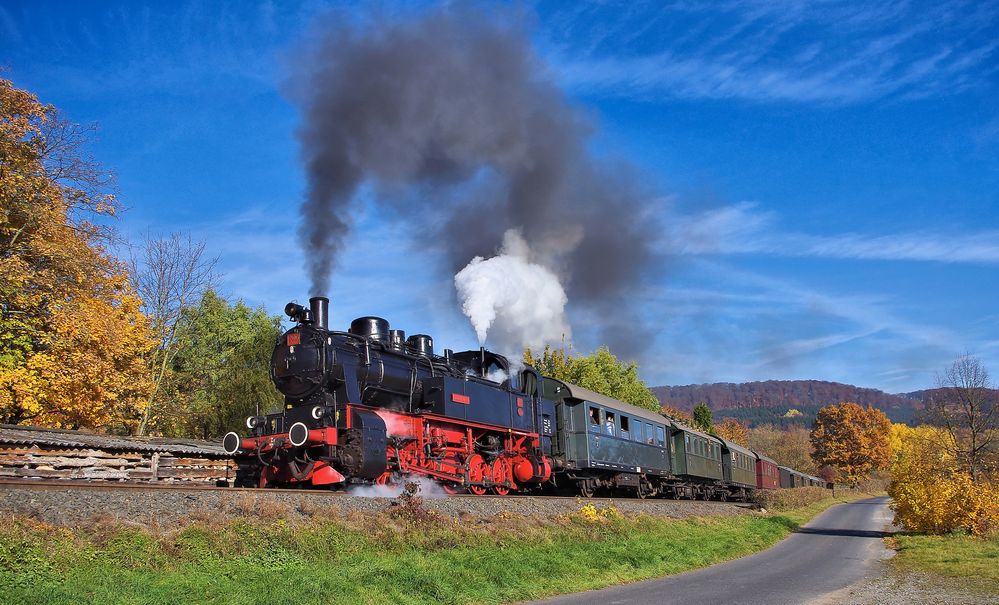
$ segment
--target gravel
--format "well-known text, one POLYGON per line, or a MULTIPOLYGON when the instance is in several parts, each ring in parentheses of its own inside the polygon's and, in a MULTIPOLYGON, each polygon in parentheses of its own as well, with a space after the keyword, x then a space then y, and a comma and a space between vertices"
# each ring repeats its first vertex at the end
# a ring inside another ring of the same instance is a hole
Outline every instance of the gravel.
POLYGON ((901 570, 883 561, 869 577, 855 584, 808 603, 809 605, 999 605, 999 595, 986 593, 984 589, 980 590, 975 589, 973 580, 960 580, 916 572, 901 570))
MULTIPOLYGON (((119 488, 112 487, 16 486, 5 485, 0 488, 0 513, 33 517, 48 523, 69 525, 98 518, 143 525, 169 526, 182 523, 191 518, 216 518, 220 515, 254 515, 291 518, 311 516, 320 511, 331 514, 357 512, 378 513, 398 504, 395 497, 363 496, 317 492, 297 492, 257 490, 202 490, 177 488, 166 490, 139 487, 119 488)), ((595 498, 590 500, 575 498, 438 496, 434 494, 424 498, 424 507, 452 517, 478 516, 488 517, 503 513, 552 517, 577 511, 589 502, 600 508, 612 505, 625 514, 644 514, 677 519, 707 516, 727 516, 752 513, 752 506, 745 504, 716 502, 595 498)))

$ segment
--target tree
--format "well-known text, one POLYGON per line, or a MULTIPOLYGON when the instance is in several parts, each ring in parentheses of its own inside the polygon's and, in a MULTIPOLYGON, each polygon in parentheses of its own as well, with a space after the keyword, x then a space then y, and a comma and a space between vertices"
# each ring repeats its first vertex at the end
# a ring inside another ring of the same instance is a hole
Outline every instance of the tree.
POLYGON ((569 382, 652 411, 659 411, 660 404, 655 396, 638 375, 638 365, 633 362, 621 362, 605 347, 599 348, 588 356, 574 355, 563 347, 556 349, 546 346, 540 357, 536 357, 529 349, 524 351, 524 361, 546 376, 569 382))
POLYGON ((937 377, 938 391, 929 399, 926 410, 930 422, 945 429, 940 435, 940 445, 950 452, 971 478, 971 482, 976 482, 987 468, 987 463, 994 454, 999 437, 999 414, 996 403, 996 392, 992 390, 989 374, 979 358, 963 355, 937 377))
POLYGON ((845 402, 820 409, 810 435, 813 448, 811 458, 819 466, 828 465, 839 469, 854 487, 862 480, 868 478, 873 470, 885 469, 890 459, 889 437, 891 424, 883 412, 870 406, 865 409, 855 403, 845 402))
POLYGON ((205 243, 193 240, 189 234, 174 233, 164 237, 147 235, 131 262, 131 272, 156 336, 157 345, 149 360, 149 379, 152 384, 138 429, 138 435, 145 435, 158 406, 162 388, 174 357, 178 353, 177 339, 184 309, 198 299, 215 284, 214 268, 218 259, 205 256, 205 243))
POLYGON ((727 440, 748 448, 749 440, 749 435, 748 428, 742 423, 732 418, 725 418, 723 421, 714 425, 713 430, 715 434, 727 440))
POLYGON ((802 427, 790 427, 783 430, 772 425, 766 425, 749 429, 748 445, 752 450, 764 453, 781 465, 796 469, 804 473, 815 474, 819 470, 811 459, 812 448, 808 430, 802 427))
POLYGON ((975 534, 989 534, 999 529, 999 483, 982 480, 973 483, 966 467, 947 449, 939 446, 947 436, 946 428, 923 426, 912 428, 902 424, 896 424, 891 427, 892 460, 891 465, 891 482, 888 489, 895 515, 895 522, 910 530, 938 534, 963 529, 975 534))
POLYGON ((659 411, 663 416, 691 426, 694 424, 693 419, 689 414, 675 407, 668 405, 661 405, 659 411))
POLYGON ((281 333, 280 317, 267 315, 263 308, 251 309, 240 301, 232 305, 212 290, 207 290, 196 305, 184 307, 181 312, 176 355, 172 359, 172 368, 164 388, 164 396, 157 413, 156 426, 162 433, 203 438, 217 437, 231 430, 243 429, 245 417, 279 410, 283 399, 270 380, 269 365, 275 342, 281 333))
POLYGON ((0 422, 76 428, 81 427, 129 428, 141 412, 148 387, 142 360, 153 344, 148 326, 125 270, 105 249, 114 233, 108 222, 117 212, 118 204, 113 193, 113 178, 82 151, 90 130, 61 119, 54 107, 42 105, 32 93, 14 88, 11 82, 0 78, 0 311, 0 422))
POLYGON ((700 429, 705 432, 709 432, 712 430, 713 422, 712 413, 709 407, 705 403, 701 402, 696 405, 693 409, 693 419, 695 427, 700 429))

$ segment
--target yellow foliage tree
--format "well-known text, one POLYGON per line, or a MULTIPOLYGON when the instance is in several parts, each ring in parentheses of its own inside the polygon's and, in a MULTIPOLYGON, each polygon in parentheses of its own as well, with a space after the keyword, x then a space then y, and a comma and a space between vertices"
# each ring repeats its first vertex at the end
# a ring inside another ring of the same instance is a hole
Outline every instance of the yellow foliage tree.
POLYGON ((0 326, 0 422, 65 427, 125 425, 135 420, 148 385, 143 356, 154 345, 124 267, 103 250, 109 230, 86 218, 113 216, 117 207, 106 172, 81 155, 86 131, 59 119, 54 108, 40 104, 34 95, 14 87, 10 81, 0 79, 0 326))
POLYGON ((895 522, 912 531, 939 534, 961 529, 980 535, 991 534, 999 531, 999 483, 982 481, 974 482, 966 469, 952 453, 940 446, 947 431, 940 428, 925 426, 912 428, 902 424, 894 424, 891 430, 892 459, 890 468, 892 479, 888 489, 893 501, 891 505, 895 512, 895 522))
POLYGON ((725 439, 746 447, 749 445, 749 432, 747 426, 735 419, 731 418, 726 418, 721 422, 717 423, 713 426, 715 434, 725 439))
POLYGON ((839 470, 850 484, 854 485, 869 477, 872 471, 886 468, 890 460, 890 449, 889 438, 891 423, 882 411, 869 406, 865 409, 856 403, 846 402, 828 406, 819 410, 810 437, 813 449, 811 457, 818 466, 830 466, 839 470))

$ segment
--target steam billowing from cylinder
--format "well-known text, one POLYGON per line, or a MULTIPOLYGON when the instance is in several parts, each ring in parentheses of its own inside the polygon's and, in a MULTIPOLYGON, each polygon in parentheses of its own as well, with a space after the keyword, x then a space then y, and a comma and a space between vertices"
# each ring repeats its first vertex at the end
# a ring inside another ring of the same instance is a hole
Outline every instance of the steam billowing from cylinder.
MULTIPOLYGON (((345 25, 349 20, 328 21, 293 81, 293 93, 304 108, 304 121, 299 133, 308 180, 301 232, 313 293, 325 293, 350 226, 350 209, 363 185, 373 203, 391 206, 395 215, 416 226, 436 244, 443 246, 452 273, 497 254, 508 231, 516 231, 518 254, 505 254, 557 276, 557 289, 538 282, 537 294, 557 297, 542 304, 547 308, 565 307, 558 296, 603 314, 632 315, 620 324, 641 331, 626 303, 641 280, 656 264, 650 246, 658 230, 650 222, 628 167, 604 165, 587 148, 592 128, 590 121, 554 84, 533 50, 519 13, 485 15, 471 10, 441 9, 406 19, 371 18, 361 25, 345 25)), ((617 330, 602 337, 620 353, 627 354, 650 339, 617 330)), ((514 339, 533 328, 518 325, 501 336, 496 331, 511 324, 498 315, 489 338, 514 339)))

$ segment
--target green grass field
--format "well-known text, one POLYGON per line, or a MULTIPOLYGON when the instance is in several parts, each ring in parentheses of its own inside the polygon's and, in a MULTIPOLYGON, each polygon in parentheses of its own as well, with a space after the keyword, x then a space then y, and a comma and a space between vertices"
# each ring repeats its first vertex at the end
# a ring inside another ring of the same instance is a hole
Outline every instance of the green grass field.
POLYGON ((221 522, 201 521, 171 532, 153 533, 135 528, 97 523, 68 530, 20 518, 0 523, 0 602, 15 604, 152 604, 209 603, 213 604, 456 603, 500 603, 517 601, 672 574, 756 552, 773 545, 809 517, 849 496, 781 513, 677 521, 646 516, 624 517, 614 511, 591 510, 548 520, 502 515, 492 519, 454 521, 404 507, 391 515, 357 515, 331 520, 318 511, 310 520, 292 523, 275 518, 242 517, 221 522))
POLYGON ((999 594, 999 537, 981 538, 964 535, 930 536, 920 535, 898 535, 890 541, 897 553, 892 563, 901 569, 923 572, 958 580, 963 587, 983 590, 995 594, 999 594))

